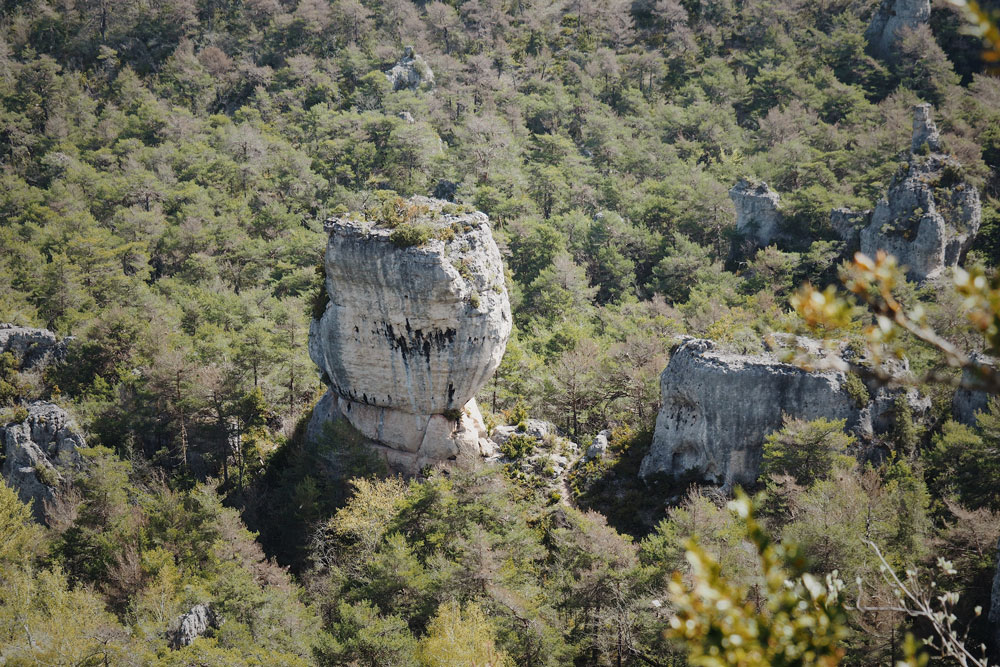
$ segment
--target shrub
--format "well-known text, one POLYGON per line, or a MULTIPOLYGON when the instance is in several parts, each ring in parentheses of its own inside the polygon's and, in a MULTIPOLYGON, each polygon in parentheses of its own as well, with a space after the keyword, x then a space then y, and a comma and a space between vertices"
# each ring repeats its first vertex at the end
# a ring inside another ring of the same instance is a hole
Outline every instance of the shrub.
POLYGON ((855 403, 856 407, 861 408, 868 404, 871 399, 868 391, 860 377, 856 374, 852 372, 848 372, 845 377, 844 388, 855 403))
POLYGON ((530 455, 534 450, 536 443, 535 439, 527 435, 519 434, 512 434, 501 447, 501 452, 506 458, 513 459, 519 459, 530 455))
POLYGON ((402 224, 394 228, 390 235, 390 240, 398 247, 404 248, 422 245, 426 243, 432 238, 434 230, 429 225, 423 224, 402 224))

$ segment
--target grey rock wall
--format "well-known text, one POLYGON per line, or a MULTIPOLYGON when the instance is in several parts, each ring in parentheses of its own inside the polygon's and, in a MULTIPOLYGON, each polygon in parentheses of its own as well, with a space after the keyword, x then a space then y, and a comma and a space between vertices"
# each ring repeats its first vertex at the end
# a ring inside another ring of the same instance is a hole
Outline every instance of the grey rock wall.
MULTIPOLYGON (((983 390, 968 387, 976 385, 977 377, 971 369, 965 368, 962 375, 962 386, 954 394, 952 404, 952 415, 955 420, 970 426, 976 426, 976 413, 985 411, 992 395, 983 390)), ((996 360, 984 355, 974 355, 972 360, 996 368, 996 360)))
POLYGON ((781 217, 780 210, 780 196, 765 183, 753 183, 741 178, 729 191, 729 195, 734 205, 737 217, 736 227, 746 237, 754 240, 758 245, 766 246, 778 236, 781 217))
MULTIPOLYGON (((661 474, 677 477, 685 477, 727 486, 751 483, 757 478, 765 436, 781 428, 785 416, 809 420, 823 417, 833 420, 845 419, 848 429, 865 438, 889 428, 896 394, 887 390, 868 391, 872 396, 868 403, 859 406, 847 390, 845 374, 836 371, 810 372, 780 361, 771 354, 755 356, 733 354, 722 351, 710 340, 685 338, 675 349, 667 366, 661 375, 661 408, 657 418, 651 450, 641 463, 640 476, 646 478, 661 474)), ((910 399, 917 415, 927 408, 927 404, 914 394, 910 399)))

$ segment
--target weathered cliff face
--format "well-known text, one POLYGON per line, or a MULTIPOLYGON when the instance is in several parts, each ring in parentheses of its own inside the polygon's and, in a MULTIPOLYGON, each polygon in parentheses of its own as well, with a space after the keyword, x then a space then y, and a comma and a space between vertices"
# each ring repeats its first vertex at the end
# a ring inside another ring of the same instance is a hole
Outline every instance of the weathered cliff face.
MULTIPOLYGON (((757 478, 765 436, 781 428, 785 416, 809 420, 823 417, 833 420, 845 419, 848 429, 865 438, 891 427, 895 394, 886 390, 875 390, 867 403, 860 405, 847 389, 845 374, 835 371, 809 372, 777 360, 773 355, 752 356, 724 353, 712 341, 686 338, 676 347, 666 368, 661 375, 661 409, 657 418, 652 448, 641 464, 640 476, 646 478, 659 474, 693 478, 727 486, 752 483, 757 478)), ((918 415, 928 406, 914 394, 910 400, 918 415)))
POLYGON ((411 46, 406 46, 404 52, 404 56, 385 74, 395 92, 402 89, 415 90, 422 87, 427 88, 432 88, 435 82, 433 73, 431 69, 420 55, 415 54, 411 46))
POLYGON ((865 34, 870 50, 875 56, 889 60, 894 59, 895 49, 904 28, 914 29, 928 22, 930 17, 930 0, 883 0, 873 16, 865 34))
MULTIPOLYGON (((970 426, 976 426, 976 414, 986 410, 992 395, 984 390, 960 387, 955 392, 952 403, 952 415, 955 420, 970 426)), ((973 371, 967 368, 962 373, 962 384, 967 387, 976 385, 977 377, 973 371)), ((973 358, 976 362, 996 368, 997 361, 985 355, 974 355, 973 358)))
POLYGON ((426 211, 416 222, 440 237, 415 246, 401 247, 393 240, 394 230, 352 219, 332 219, 328 224, 329 240, 325 257, 326 285, 329 301, 321 318, 312 322, 309 345, 311 358, 323 370, 341 413, 363 434, 390 449, 390 467, 413 472, 429 462, 479 459, 484 449, 485 429, 473 396, 499 365, 512 325, 499 250, 493 241, 487 217, 481 213, 458 213, 444 201, 415 197, 409 203, 426 211))
POLYGON ((0 427, 0 441, 3 445, 4 455, 2 474, 7 483, 16 490, 22 501, 33 504, 33 511, 37 520, 44 522, 46 517, 44 503, 53 501, 67 471, 83 466, 83 460, 77 450, 86 446, 84 440, 75 425, 63 409, 51 403, 35 402, 27 405, 28 417, 21 422, 10 423, 0 427))
POLYGON ((746 237, 754 240, 758 245, 765 246, 777 237, 781 220, 779 195, 770 189, 766 183, 753 184, 742 178, 728 193, 735 207, 737 216, 736 227, 746 237))
POLYGON ((32 370, 61 359, 65 356, 67 349, 66 341, 60 341, 53 332, 46 329, 22 327, 7 323, 0 323, 0 353, 11 352, 15 354, 21 362, 21 370, 32 370))
MULTIPOLYGON (((900 264, 907 267, 907 275, 910 280, 921 281, 935 278, 946 268, 956 266, 970 247, 981 224, 982 212, 978 190, 964 179, 960 163, 948 156, 938 153, 924 155, 911 154, 909 163, 897 174, 886 195, 878 204, 871 217, 871 222, 860 234, 861 252, 873 257, 879 249, 896 256, 900 264)), ((913 144, 920 146, 937 143, 925 120, 926 105, 919 105, 915 112, 913 144)))

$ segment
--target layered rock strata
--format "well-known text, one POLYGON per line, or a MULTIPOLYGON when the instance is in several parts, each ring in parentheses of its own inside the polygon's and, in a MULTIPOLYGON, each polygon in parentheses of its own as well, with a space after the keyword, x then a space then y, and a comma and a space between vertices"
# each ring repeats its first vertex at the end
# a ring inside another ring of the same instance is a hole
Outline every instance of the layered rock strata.
POLYGON ((82 467, 84 462, 78 450, 86 446, 84 439, 66 412, 61 408, 51 403, 39 401, 26 405, 28 416, 22 421, 0 426, 0 442, 3 446, 4 456, 2 471, 4 480, 16 491, 23 502, 32 504, 35 517, 39 522, 46 522, 46 512, 45 503, 54 501, 68 471, 82 467))
POLYGON ((324 406, 328 411, 335 396, 338 411, 364 435, 379 444, 391 469, 413 474, 425 466, 451 461, 470 465, 493 450, 473 396, 499 365, 511 328, 510 307, 504 281, 502 262, 485 213, 464 211, 446 202, 419 196, 405 204, 412 219, 390 226, 353 217, 331 219, 327 224, 329 239, 325 255, 326 287, 329 300, 321 318, 312 322, 309 344, 311 358, 323 372, 332 396, 324 406))
POLYGON ((905 28, 912 30, 928 22, 930 18, 930 0, 882 0, 865 32, 865 37, 869 44, 870 51, 878 57, 888 60, 894 60, 897 45, 905 28))
MULTIPOLYGON (((860 250, 871 257, 881 250, 893 255, 907 270, 907 278, 916 281, 935 279, 944 269, 958 265, 971 245, 983 219, 979 191, 965 179, 961 164, 952 157, 936 152, 925 154, 910 153, 909 160, 897 174, 884 197, 872 212, 870 222, 860 233, 860 250)), ((918 148, 940 146, 928 105, 918 105, 914 111, 914 131, 912 145, 918 148)))
POLYGON ((779 195, 765 183, 752 183, 745 179, 741 179, 728 192, 736 210, 736 227, 741 234, 761 246, 767 245, 778 236, 781 219, 779 195))
MULTIPOLYGON (((810 372, 778 360, 776 355, 770 353, 756 356, 726 353, 710 340, 684 338, 674 350, 667 366, 661 375, 661 408, 657 418, 651 450, 641 463, 640 476, 646 478, 660 475, 697 480, 728 486, 751 483, 757 478, 765 436, 781 428, 784 418, 845 420, 847 428, 864 439, 891 428, 896 392, 876 387, 866 387, 867 396, 861 397, 849 390, 846 374, 836 371, 810 372)), ((914 393, 908 395, 915 413, 920 414, 929 406, 914 393)))

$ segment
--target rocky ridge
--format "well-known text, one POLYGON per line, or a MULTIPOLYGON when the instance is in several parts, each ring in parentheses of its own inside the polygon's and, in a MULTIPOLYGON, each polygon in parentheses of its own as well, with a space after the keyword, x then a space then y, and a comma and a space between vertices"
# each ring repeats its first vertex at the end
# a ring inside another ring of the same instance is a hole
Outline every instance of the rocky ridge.
POLYGON ((322 408, 330 411, 335 398, 338 411, 366 437, 376 442, 391 469, 413 475, 425 466, 451 462, 470 466, 494 451, 473 396, 499 365, 512 325, 500 254, 484 213, 467 211, 443 201, 417 196, 404 204, 405 221, 395 220, 391 225, 357 216, 331 219, 326 226, 329 236, 325 257, 327 304, 321 317, 311 322, 309 353, 323 374, 332 394, 322 408))
MULTIPOLYGON (((875 387, 866 387, 864 397, 849 387, 847 375, 838 371, 810 372, 779 360, 777 354, 747 355, 726 352, 712 341, 685 337, 675 348, 661 378, 661 408, 657 418, 651 450, 641 463, 640 476, 645 479, 658 475, 689 478, 726 486, 752 483, 757 477, 765 436, 781 428, 784 418, 845 420, 848 429, 864 439, 890 428, 897 392, 875 387)), ((915 414, 922 414, 930 405, 912 391, 908 396, 915 414)), ((792 338, 788 343, 796 347, 807 342, 792 338)))

